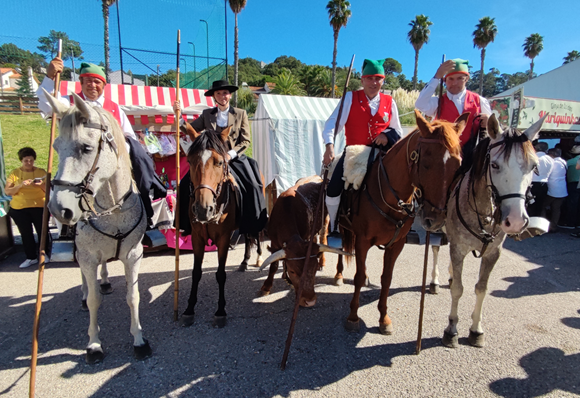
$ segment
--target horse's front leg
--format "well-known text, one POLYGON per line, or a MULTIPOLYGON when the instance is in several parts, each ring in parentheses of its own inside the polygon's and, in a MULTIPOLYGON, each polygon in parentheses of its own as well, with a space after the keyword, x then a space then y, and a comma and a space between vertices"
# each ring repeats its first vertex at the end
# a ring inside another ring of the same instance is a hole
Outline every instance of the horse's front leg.
POLYGON ((275 261, 270 264, 269 271, 268 275, 261 288, 260 293, 261 296, 266 296, 270 294, 273 284, 273 280, 279 266, 279 262, 275 261))
POLYGON ((82 285, 81 283, 82 298, 81 309, 84 311, 89 311, 89 309, 87 305, 88 291, 88 286, 87 281, 84 274, 81 269, 81 273, 82 285))
POLYGON ((79 263, 86 284, 87 292, 87 296, 86 300, 89 311, 90 321, 88 332, 89 338, 89 342, 86 349, 86 362, 90 364, 101 362, 104 358, 104 354, 99 336, 98 315, 98 310, 102 300, 102 297, 98 289, 97 272, 97 265, 85 264, 79 263))
POLYGON ((472 317, 473 322, 471 326, 468 340, 471 346, 482 347, 485 345, 484 332, 482 326, 482 314, 483 302, 486 295, 489 277, 501 253, 501 246, 494 250, 486 252, 484 257, 482 259, 480 268, 479 279, 475 287, 476 301, 472 317))
POLYGON ((205 243, 202 237, 198 236, 194 230, 192 234, 192 244, 194 255, 194 263, 192 273, 192 281, 190 295, 188 301, 188 305, 181 319, 183 326, 191 326, 194 322, 194 309, 197 302, 198 287, 202 274, 202 266, 205 250, 205 243))
POLYGON ((255 267, 259 268, 260 267, 261 267, 263 261, 262 256, 263 251, 262 250, 262 244, 263 236, 264 232, 262 231, 260 232, 259 232, 256 239, 257 251, 257 257, 255 267))
POLYGON ((466 254, 461 252, 457 246, 450 242, 450 248, 451 262, 453 270, 453 282, 450 287, 452 300, 451 309, 449 317, 449 324, 445 330, 442 341, 445 346, 452 348, 458 347, 458 334, 457 330, 458 316, 458 303, 463 293, 462 272, 464 259, 466 254))
POLYGON ((336 269, 336 273, 334 279, 334 284, 337 286, 342 286, 344 283, 344 279, 343 274, 344 268, 343 257, 342 255, 338 255, 338 257, 336 269))
POLYGON ((214 316, 213 326, 221 328, 225 326, 227 321, 225 307, 226 306, 225 293, 226 273, 225 269, 229 246, 229 241, 228 236, 224 234, 218 238, 217 246, 218 248, 218 268, 216 274, 216 279, 218 283, 219 289, 218 308, 214 316))
POLYGON ((100 292, 105 295, 111 294, 113 291, 113 289, 109 281, 108 276, 109 275, 106 261, 103 261, 101 265, 101 273, 100 292))
POLYGON ((131 315, 131 326, 130 331, 134 338, 134 354, 137 360, 141 360, 151 356, 152 352, 148 341, 142 337, 142 328, 140 324, 139 313, 140 294, 138 287, 138 280, 140 265, 143 254, 143 249, 140 243, 128 253, 127 258, 122 260, 124 267, 125 275, 127 286, 127 294, 126 299, 130 309, 131 315))
POLYGON ((390 318, 387 313, 387 301, 395 263, 403 248, 405 243, 405 239, 399 239, 399 241, 395 242, 391 247, 385 250, 384 257, 383 272, 381 278, 381 291, 378 305, 378 309, 380 314, 379 321, 379 329, 381 334, 389 335, 393 333, 394 329, 390 318))
POLYGON ((363 285, 365 285, 367 279, 366 274, 366 259, 370 245, 368 242, 363 239, 356 238, 355 246, 356 264, 356 271, 354 279, 355 289, 350 306, 351 311, 347 319, 346 326, 347 330, 358 331, 360 328, 358 314, 358 309, 360 305, 360 292, 363 285))
POLYGON ((439 292, 439 282, 438 259, 440 247, 438 246, 432 246, 433 257, 432 280, 429 287, 429 290, 431 294, 438 294, 439 292))
POLYGON ((244 237, 245 244, 244 257, 242 262, 238 268, 238 271, 243 272, 247 270, 247 266, 251 256, 251 238, 249 234, 245 234, 244 237))

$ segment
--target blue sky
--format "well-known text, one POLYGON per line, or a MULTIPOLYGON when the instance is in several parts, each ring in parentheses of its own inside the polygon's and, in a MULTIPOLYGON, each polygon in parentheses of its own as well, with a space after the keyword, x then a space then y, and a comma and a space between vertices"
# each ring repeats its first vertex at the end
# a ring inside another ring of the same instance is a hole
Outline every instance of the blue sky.
MULTIPOLYGON (((580 37, 577 20, 580 10, 580 0, 561 0, 550 2, 535 0, 523 0, 476 2, 449 0, 445 2, 418 0, 403 2, 391 2, 375 0, 351 0, 352 17, 346 27, 341 30, 338 45, 338 65, 348 65, 353 54, 356 54, 355 68, 359 69, 364 58, 396 58, 403 66, 403 72, 409 78, 413 75, 414 51, 406 38, 410 21, 418 14, 426 14, 432 22, 430 41, 421 49, 419 61, 419 78, 425 81, 432 77, 444 54, 449 58, 467 58, 475 69, 479 69, 479 50, 473 48, 472 33, 480 17, 494 17, 498 30, 496 41, 488 46, 485 68, 495 67, 503 73, 512 73, 529 69, 529 60, 523 56, 522 45, 526 37, 533 33, 544 35, 544 49, 535 61, 535 72, 542 74, 562 65, 562 58, 571 50, 580 50, 580 37)), ((333 36, 325 7, 328 0, 296 0, 283 2, 270 0, 248 0, 246 7, 239 15, 240 57, 251 57, 268 63, 283 55, 291 55, 308 64, 332 65, 333 36)), ((186 41, 195 41, 199 56, 205 44, 205 25, 199 22, 200 16, 210 20, 224 13, 223 4, 216 6, 216 0, 120 0, 120 8, 123 46, 134 48, 174 52, 177 28, 182 30, 182 51, 190 52, 186 41)), ((29 37, 34 38, 47 34, 50 29, 66 31, 70 37, 82 43, 100 44, 102 40, 102 19, 99 0, 52 0, 50 9, 45 1, 27 0, 30 12, 44 16, 36 24, 24 23, 20 18, 22 7, 16 2, 8 2, 7 14, 17 17, 4 19, 0 34, 0 38, 6 41, 5 36, 29 37)), ((228 60, 233 63, 234 16, 228 6, 228 60)), ((219 38, 210 38, 210 44, 214 43, 219 38)))

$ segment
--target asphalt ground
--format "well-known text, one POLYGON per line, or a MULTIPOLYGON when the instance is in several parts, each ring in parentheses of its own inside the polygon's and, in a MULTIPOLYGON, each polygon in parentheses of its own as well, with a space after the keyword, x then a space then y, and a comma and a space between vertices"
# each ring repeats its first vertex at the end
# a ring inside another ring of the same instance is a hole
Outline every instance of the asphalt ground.
MULTIPOLYGON (((235 271, 243 256, 242 244, 229 252, 226 291, 228 323, 224 329, 212 328, 213 315, 217 308, 216 253, 206 253, 195 324, 187 329, 173 321, 173 284, 175 263, 172 251, 146 256, 142 263, 139 288, 141 295, 141 325, 153 349, 153 356, 141 362, 133 358, 122 263, 116 261, 109 266, 114 293, 104 296, 99 313, 100 337, 107 355, 102 364, 86 365, 83 352, 88 340, 88 313, 81 311, 80 270, 72 263, 50 263, 45 270, 36 383, 36 397, 452 397, 564 397, 580 395, 580 240, 572 237, 566 231, 517 242, 507 240, 504 252, 491 276, 484 310, 485 348, 469 347, 467 339, 475 297, 473 291, 478 273, 478 261, 470 255, 464 265, 464 293, 459 312, 460 347, 452 350, 440 344, 451 304, 446 274, 450 251, 444 247, 440 253, 441 293, 426 296, 421 355, 415 355, 424 246, 406 245, 396 264, 388 305, 395 331, 391 337, 379 334, 377 305, 383 253, 376 248, 370 250, 367 265, 371 285, 361 293, 361 332, 348 332, 344 326, 353 292, 354 264, 346 268, 344 286, 333 286, 335 255, 328 255, 328 265, 316 275, 317 305, 312 309, 300 309, 286 371, 279 368, 293 308, 294 294, 277 273, 272 295, 260 299, 256 296, 266 275, 253 268, 244 273, 235 271)), ((31 339, 38 273, 34 268, 18 269, 25 255, 19 251, 0 263, 0 395, 4 397, 28 397, 31 339)), ((181 255, 179 309, 183 312, 189 295, 193 254, 187 253, 181 255)))

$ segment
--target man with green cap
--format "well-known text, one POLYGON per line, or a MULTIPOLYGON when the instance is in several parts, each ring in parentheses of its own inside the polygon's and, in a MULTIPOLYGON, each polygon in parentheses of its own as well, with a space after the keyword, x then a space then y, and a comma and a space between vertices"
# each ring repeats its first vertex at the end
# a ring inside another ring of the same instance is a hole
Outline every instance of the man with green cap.
POLYGON ((438 113, 439 101, 439 97, 434 96, 441 80, 444 79, 447 90, 443 97, 441 104, 442 108, 439 112, 439 118, 446 121, 453 122, 462 114, 466 112, 470 112, 469 119, 463 133, 460 138, 461 145, 464 146, 471 136, 475 135, 480 128, 486 128, 488 116, 492 114, 489 102, 484 98, 477 94, 465 89, 470 76, 468 65, 468 61, 460 59, 452 59, 441 64, 435 75, 423 89, 420 94, 414 106, 428 116, 436 118, 438 113))
MULTIPOLYGON (((77 93, 85 102, 94 107, 100 107, 112 114, 119 124, 126 138, 126 144, 129 151, 133 170, 133 176, 139 190, 148 218, 149 227, 152 227, 151 220, 153 213, 149 192, 153 188, 155 198, 165 197, 166 191, 156 176, 152 159, 148 156, 140 144, 126 115, 120 106, 103 95, 106 84, 106 75, 103 67, 90 63, 82 63, 80 69, 81 92, 77 93)), ((49 63, 46 76, 37 91, 39 102, 38 106, 44 118, 52 117, 52 109, 45 96, 43 89, 50 93, 54 91, 54 79, 57 73, 61 73, 64 68, 63 61, 57 56, 49 63)), ((58 98, 60 102, 69 106, 75 103, 72 96, 62 96, 58 92, 58 98)))
MULTIPOLYGON (((346 93, 343 99, 344 103, 342 112, 338 127, 339 132, 344 126, 346 145, 370 145, 375 144, 387 149, 399 140, 403 132, 399 119, 398 108, 392 97, 381 92, 385 76, 383 64, 385 59, 373 60, 365 59, 363 63, 361 82, 363 89, 346 93)), ((340 235, 337 231, 336 218, 344 183, 342 179, 344 171, 344 153, 335 168, 327 189, 326 204, 330 219, 329 246, 340 246, 340 235)), ((330 164, 334 158, 334 130, 338 116, 340 103, 327 121, 322 134, 326 148, 323 161, 325 166, 330 164)))

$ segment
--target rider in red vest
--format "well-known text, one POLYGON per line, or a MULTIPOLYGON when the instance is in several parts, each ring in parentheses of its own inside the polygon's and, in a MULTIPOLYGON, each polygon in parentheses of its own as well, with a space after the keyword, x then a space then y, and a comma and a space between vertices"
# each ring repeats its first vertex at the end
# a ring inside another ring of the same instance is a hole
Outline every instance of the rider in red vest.
MULTIPOLYGON (((400 123, 397 106, 392 97, 380 92, 384 81, 385 75, 383 65, 385 60, 371 60, 365 59, 363 63, 361 83, 364 89, 346 93, 343 100, 344 104, 338 128, 339 131, 345 128, 346 145, 372 145, 373 143, 386 149, 400 139, 403 131, 400 123)), ((344 153, 335 168, 327 189, 326 204, 330 219, 329 246, 341 246, 337 229, 336 217, 340 201, 340 197, 344 183, 342 179, 344 170, 344 153)), ((325 166, 331 163, 335 157, 334 150, 334 130, 340 107, 340 103, 325 124, 323 137, 326 147, 323 162, 325 166)))
POLYGON ((468 61, 460 59, 453 59, 442 63, 438 69, 434 77, 422 90, 416 102, 415 107, 427 115, 436 118, 439 104, 439 97, 434 96, 442 78, 444 78, 447 90, 443 97, 440 115, 440 119, 451 122, 453 122, 462 114, 466 112, 470 112, 469 119, 463 133, 460 138, 462 146, 475 134, 482 128, 486 128, 488 116, 491 115, 491 109, 488 101, 479 95, 470 91, 466 90, 466 85, 469 79, 468 61))
MULTIPOLYGON (((94 107, 101 107, 111 113, 119 124, 125 135, 133 169, 133 175, 141 196, 145 209, 150 227, 153 211, 149 194, 152 188, 156 198, 165 196, 166 190, 155 175, 152 159, 147 154, 139 143, 131 125, 126 115, 119 105, 107 98, 103 94, 106 83, 106 77, 104 68, 90 63, 82 63, 80 69, 81 92, 76 93, 90 105, 94 107)), ((47 75, 36 93, 39 99, 39 107, 44 117, 52 116, 52 110, 42 88, 51 94, 54 90, 54 79, 57 73, 61 73, 64 67, 63 62, 60 58, 56 57, 50 63, 47 69, 47 75)), ((63 97, 58 94, 59 101, 67 105, 75 104, 72 96, 63 97)))

